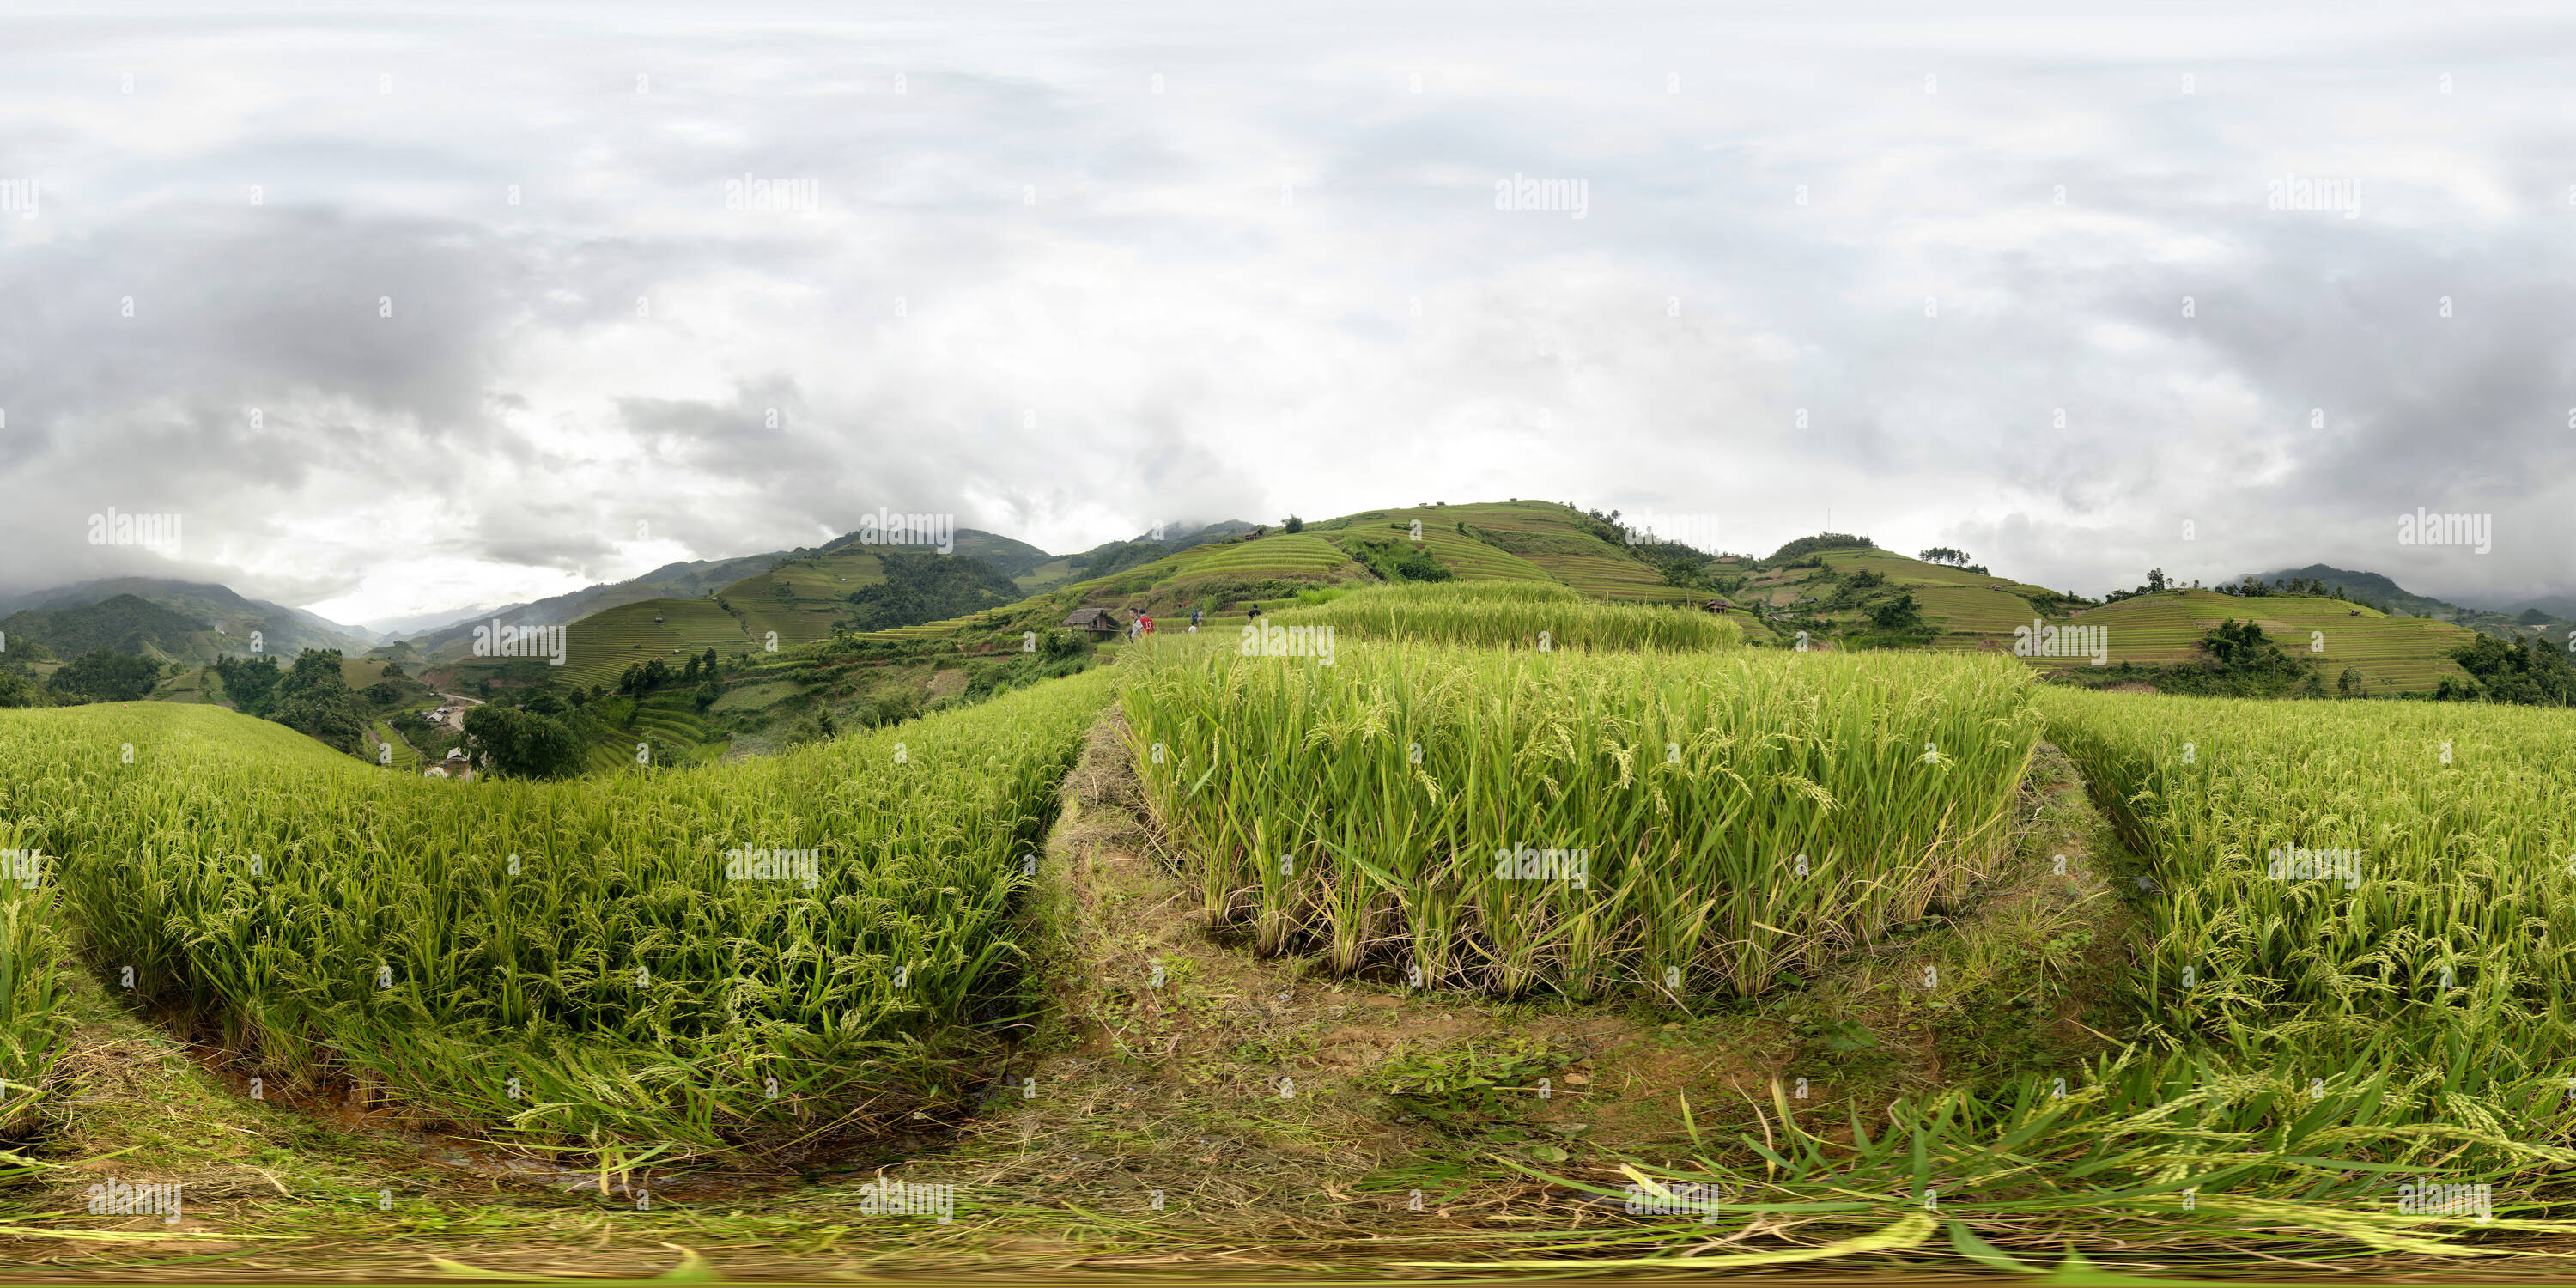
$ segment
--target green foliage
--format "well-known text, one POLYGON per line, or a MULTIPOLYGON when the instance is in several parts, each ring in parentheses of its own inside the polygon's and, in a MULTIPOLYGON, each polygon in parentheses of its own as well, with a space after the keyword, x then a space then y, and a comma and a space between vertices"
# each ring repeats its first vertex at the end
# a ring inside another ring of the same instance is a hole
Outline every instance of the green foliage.
MULTIPOLYGON (((56 963, 65 946, 52 928, 57 921, 50 892, 42 887, 29 891, 17 880, 0 882, 0 1140, 20 1138, 37 1125, 40 1099, 52 1089, 49 1076, 57 1059, 65 1052, 71 1021, 56 963)), ((11 838, 6 824, 0 824, 0 841, 11 838)), ((7 848, 22 848, 14 841, 7 848)))
POLYGON ((1839 533, 1825 532, 1789 541, 1774 552, 1766 562, 1781 564, 1823 551, 1843 549, 1876 549, 1870 537, 1839 533))
POLYGON ((1741 643, 1741 628, 1734 622, 1701 611, 1599 602, 1558 584, 1520 581, 1479 581, 1429 585, 1372 587, 1336 597, 1321 606, 1283 609, 1275 618, 1278 625, 1326 625, 1364 639, 1407 640, 1537 648, 1543 632, 1549 649, 1714 649, 1741 643))
POLYGON ((2576 704, 2576 667, 2571 667, 2565 655, 2546 646, 2534 648, 2528 640, 2518 639, 2510 644, 2482 633, 2448 654, 2472 677, 2471 686, 2461 686, 2446 677, 2437 693, 2438 698, 2479 698, 2490 701, 2528 705, 2561 706, 2576 704))
POLYGON ((1967 553, 1956 548, 1944 546, 1938 546, 1921 551, 1918 556, 1923 562, 1951 566, 1964 567, 1969 564, 1970 558, 1967 553))
POLYGON ((1454 579, 1454 571, 1443 564, 1424 546, 1410 541, 1357 539, 1351 542, 1351 554, 1389 582, 1443 582, 1454 579))
POLYGON ((100 649, 83 654, 55 672, 48 684, 58 699, 69 703, 138 701, 148 697, 161 676, 163 665, 146 657, 100 649))
POLYGON ((29 677, 13 669, 0 666, 0 709, 48 705, 49 698, 44 689, 29 677))
POLYGON ((1870 606, 1867 611, 1871 624, 1881 632, 1914 632, 1922 630, 1925 624, 1921 615, 1920 605, 1911 592, 1907 591, 1870 606))
POLYGON ((468 709, 462 722, 473 747, 499 775, 517 778, 553 778, 578 774, 584 763, 583 743, 561 720, 506 706, 489 704, 468 709))
POLYGON ((1301 533, 1305 526, 1304 521, 1295 515, 1290 515, 1283 525, 1284 532, 1293 533, 1301 533))
POLYGON ((308 649, 299 654, 293 665, 277 678, 266 703, 267 717, 339 750, 359 756, 366 724, 345 681, 338 650, 308 649))
POLYGON ((223 657, 214 664, 214 669, 223 686, 226 697, 238 711, 254 716, 264 716, 269 712, 272 696, 283 671, 269 656, 223 657))
POLYGON ((865 632, 938 621, 1016 602, 1023 597, 1015 583, 979 559, 888 550, 879 555, 884 581, 861 588, 847 596, 852 607, 844 619, 850 629, 865 632))
MULTIPOLYGON (((1419 970, 1425 983, 1512 993, 1553 988, 1578 996, 1654 982, 1671 968, 1697 987, 1757 993, 1961 892, 1996 862, 2010 805, 2037 734, 2026 669, 1999 658, 1822 654, 1493 650, 1401 643, 1343 649, 1335 665, 1220 650, 1169 650, 1142 658, 1149 669, 1124 694, 1145 786, 1179 838, 1212 919, 1250 921, 1258 952, 1315 944, 1340 974, 1381 960, 1419 970), (1497 851, 1583 851, 1584 874, 1497 872, 1497 851)), ((1634 610, 1686 621, 1715 619, 1671 610, 1634 610)))
POLYGON ((877 735, 683 773, 484 783, 468 789, 378 773, 216 708, 155 703, 13 714, 0 722, 0 826, 58 860, 61 911, 94 969, 135 966, 139 1002, 180 1008, 277 1086, 357 1080, 418 1112, 532 1146, 624 1151, 659 1144, 677 1156, 801 1151, 844 1134, 892 1131, 918 1108, 954 1116, 994 1066, 996 1026, 1021 1011, 1018 949, 1008 939, 1027 885, 1020 860, 1041 841, 1060 777, 1073 763, 1113 679, 1106 672, 877 735), (727 872, 727 850, 810 851, 814 884, 727 872), (117 763, 120 742, 141 749, 134 766, 117 763))
POLYGON ((210 630, 209 623, 130 594, 120 594, 86 606, 51 611, 24 610, 0 621, 0 630, 13 644, 22 639, 45 645, 60 656, 71 657, 102 650, 128 654, 160 653, 172 656, 186 656, 197 651, 199 637, 210 630))

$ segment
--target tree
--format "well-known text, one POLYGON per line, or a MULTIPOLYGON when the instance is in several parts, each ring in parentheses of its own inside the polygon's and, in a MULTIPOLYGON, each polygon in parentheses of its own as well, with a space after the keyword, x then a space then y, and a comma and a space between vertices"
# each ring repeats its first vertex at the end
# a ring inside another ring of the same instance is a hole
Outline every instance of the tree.
POLYGON ((1909 591, 1869 607, 1868 611, 1872 624, 1882 631, 1908 631, 1920 629, 1924 624, 1920 615, 1920 605, 1909 591))
POLYGON ((2167 589, 2166 577, 2161 568, 2152 568, 2147 575, 2147 589, 2151 592, 2160 592, 2167 589))
POLYGON ((1966 566, 1970 561, 1969 556, 1963 551, 1953 547, 1937 546, 1920 552, 1918 557, 1925 562, 1956 566, 1966 566))
POLYGON ((693 699, 696 710, 703 715, 719 697, 719 690, 712 681, 699 683, 694 693, 693 699))
POLYGON ((583 761, 582 745, 568 727, 551 717, 508 707, 485 705, 468 710, 464 718, 465 733, 483 754, 494 771, 505 776, 539 778, 567 776, 579 771, 583 761))
POLYGON ((99 649, 83 654, 54 673, 49 685, 57 694, 74 703, 141 700, 147 698, 160 677, 161 665, 149 658, 99 649))
POLYGON ((365 722, 358 713, 355 700, 342 675, 340 651, 307 648, 277 680, 270 696, 268 718, 350 754, 359 754, 365 722))
POLYGON ((0 708, 14 708, 46 705, 46 696, 42 689, 18 672, 0 667, 0 708))
POLYGON ((1289 533, 1298 533, 1302 531, 1304 525, 1301 518, 1292 514, 1284 523, 1283 530, 1289 533))

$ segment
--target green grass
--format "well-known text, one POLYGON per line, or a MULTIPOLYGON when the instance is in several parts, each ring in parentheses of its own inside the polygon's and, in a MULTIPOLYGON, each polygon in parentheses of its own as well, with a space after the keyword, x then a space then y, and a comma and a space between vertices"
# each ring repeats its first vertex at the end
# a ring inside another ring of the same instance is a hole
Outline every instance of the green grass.
POLYGON ((1557 583, 1529 581, 1454 582, 1377 586, 1333 597, 1329 602, 1288 608, 1275 615, 1277 624, 1332 626, 1337 639, 1414 641, 1511 647, 1642 649, 1713 649, 1742 643, 1742 630, 1736 623, 1702 611, 1599 601, 1557 583))
POLYGON ((951 1114, 994 1052, 991 1021, 1015 1008, 1018 954, 1006 932, 1023 878, 1018 861, 1041 837, 1054 786, 1109 691, 1105 674, 1041 687, 958 712, 740 764, 543 783, 440 784, 380 774, 277 725, 206 707, 142 704, 0 713, 0 816, 18 819, 20 841, 60 856, 52 881, 91 967, 114 987, 134 968, 132 999, 191 1013, 282 1085, 355 1079, 423 1115, 530 1142, 630 1152, 648 1143, 680 1154, 780 1150, 921 1110, 951 1114), (727 849, 814 850, 818 885, 726 878, 727 849))
POLYGON ((1618 986, 1761 993, 1963 890, 1994 863, 2005 814, 2037 735, 2026 670, 1997 660, 1929 656, 1560 654, 1388 644, 1346 648, 1331 667, 1303 658, 1244 657, 1221 646, 1158 648, 1124 701, 1149 795, 1184 840, 1210 915, 1249 922, 1261 952, 1313 944, 1340 973, 1375 963, 1418 970, 1424 982, 1513 993, 1548 987, 1584 996, 1618 986), (1584 851, 1585 881, 1496 876, 1496 853, 1584 851))

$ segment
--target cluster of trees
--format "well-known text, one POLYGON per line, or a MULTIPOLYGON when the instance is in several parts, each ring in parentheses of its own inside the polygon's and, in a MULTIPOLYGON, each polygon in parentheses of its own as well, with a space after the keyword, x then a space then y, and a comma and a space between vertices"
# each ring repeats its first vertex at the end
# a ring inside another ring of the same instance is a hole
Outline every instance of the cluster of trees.
POLYGON ((1774 552, 1766 562, 1778 564, 1822 551, 1840 549, 1876 549, 1874 540, 1864 535, 1824 532, 1790 541, 1774 552))
POLYGON ((165 666, 147 657, 102 648, 89 651, 56 670, 50 681, 39 680, 22 657, 11 657, 0 663, 0 709, 84 704, 94 702, 144 700, 164 675, 165 666))
POLYGON ((163 665, 150 658, 101 648, 80 655, 56 671, 48 684, 58 703, 73 705, 91 702, 132 701, 147 699, 163 674, 163 665))
POLYGON ((2437 700, 2483 700, 2530 705, 2561 706, 2576 705, 2576 666, 2572 666, 2565 654, 2544 645, 2535 648, 2527 638, 2508 642, 2483 634, 2449 654, 2472 677, 2467 683, 2445 676, 2434 695, 2437 700))
POLYGON ((1925 562, 1954 567, 1982 575, 1992 575, 1983 564, 1972 564, 1967 553, 1956 548, 1944 546, 1937 546, 1919 552, 1918 558, 1925 562))
MULTIPOLYGON (((883 581, 854 591, 846 597, 852 608, 836 625, 860 632, 890 629, 957 617, 1019 601, 1023 596, 1015 583, 981 560, 888 550, 878 555, 883 581)), ((1132 549, 1085 565, 1084 576, 1094 577, 1164 557, 1165 548, 1150 542, 1135 542, 1132 549)))
POLYGON ((2277 579, 2268 583, 2259 581, 2250 575, 2244 575, 2234 586, 2223 584, 2213 588, 2219 593, 2245 597, 2261 597, 2273 595, 2315 596, 2343 600, 2347 598, 2340 586, 2329 586, 2319 579, 2308 577, 2277 579))
POLYGON ((238 711, 285 724, 332 747, 354 755, 361 755, 366 723, 342 674, 343 655, 337 650, 309 649, 300 652, 292 665, 281 669, 268 657, 220 657, 214 667, 227 697, 238 711))
POLYGON ((664 659, 653 659, 630 665, 620 675, 615 692, 624 697, 640 697, 673 684, 710 686, 720 671, 721 662, 715 649, 710 645, 703 654, 689 656, 682 667, 674 668, 664 659))
POLYGON ((522 708, 489 703, 466 711, 463 728, 491 770, 510 777, 560 777, 578 773, 584 764, 583 742, 563 718, 563 705, 550 694, 539 694, 522 708))
POLYGON ((1354 557, 1389 582, 1402 581, 1436 582, 1452 580, 1454 572, 1432 555, 1426 546, 1407 541, 1361 539, 1352 542, 1354 557))

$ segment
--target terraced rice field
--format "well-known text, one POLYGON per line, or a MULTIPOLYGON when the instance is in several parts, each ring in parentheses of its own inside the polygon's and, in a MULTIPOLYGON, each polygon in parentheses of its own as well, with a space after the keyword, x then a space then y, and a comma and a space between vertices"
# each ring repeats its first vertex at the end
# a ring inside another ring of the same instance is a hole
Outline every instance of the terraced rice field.
POLYGON ((1546 653, 1401 643, 1349 648, 1329 667, 1301 657, 1244 657, 1221 641, 1136 655, 1149 668, 1124 696, 1141 771, 1160 814, 1182 839, 1212 917, 1250 922, 1263 953, 1312 944, 1343 974, 1379 961, 1435 985, 1501 991, 1713 988, 1757 994, 1963 889, 1999 860, 2003 822, 2038 734, 2028 670, 2003 660, 1921 655, 1546 653))
POLYGON ((1427 642, 1525 649, 1712 649, 1740 645, 1743 628, 1721 616, 1694 609, 1596 600, 1554 582, 1513 581, 1453 582, 1377 586, 1346 594, 1320 605, 1284 608, 1274 616, 1276 626, 1324 625, 1357 647, 1369 641, 1427 642))
MULTIPOLYGON (((134 1000, 187 1012, 277 1087, 323 1089, 352 1079, 428 1120, 466 1123, 502 1140, 580 1150, 793 1156, 850 1130, 878 1130, 918 1110, 954 1116, 998 1050, 987 1023, 1016 1007, 1020 956, 1010 937, 1027 855, 1042 837, 1056 786, 1111 691, 1103 672, 1016 692, 991 702, 766 758, 671 772, 456 787, 373 770, 281 726, 210 707, 145 702, 0 713, 0 837, 48 855, 47 886, 99 977, 134 1000), (764 869, 728 861, 729 850, 783 853, 794 865, 764 869)), ((0 1078, 27 1065, 8 1043, 24 1036, 24 947, 0 895, 0 1078)))
POLYGON ((1594 597, 1678 602, 1699 597, 1700 593, 1666 585, 1658 572, 1586 530, 1584 516, 1570 507, 1550 502, 1524 501, 1385 510, 1387 521, 1403 523, 1420 517, 1427 532, 1435 528, 1455 534, 1457 522, 1491 535, 1492 543, 1553 579, 1594 597))
MULTIPOLYGON (((710 599, 658 599, 617 606, 577 621, 568 628, 567 665, 556 674, 567 683, 613 689, 626 666, 658 658, 675 667, 684 663, 686 655, 713 647, 726 658, 765 650, 766 641, 747 636, 741 623, 710 599)), ((782 636, 779 648, 790 648, 790 641, 782 636)))
POLYGON ((1195 547, 1176 556, 1177 566, 1192 576, 1224 575, 1250 578, 1329 575, 1344 570, 1350 563, 1349 557, 1331 543, 1309 534, 1274 532, 1256 540, 1195 547))
MULTIPOLYGON (((1556 582, 1554 575, 1524 559, 1424 519, 1421 543, 1461 580, 1516 580, 1556 582)), ((1357 540, 1393 540, 1411 545, 1412 512, 1374 511, 1355 516, 1349 526, 1324 532, 1326 539, 1357 540)))
POLYGON ((2435 688, 2443 677, 2467 678, 2444 653, 2471 640, 2474 631, 2425 618, 2391 618, 2339 600, 2288 596, 2240 598, 2197 589, 2125 600, 2072 615, 2073 623, 2106 626, 2111 663, 2167 664, 2197 660, 2199 640, 2224 620, 2255 620, 2292 656, 2324 660, 2328 686, 2346 665, 2364 675, 2367 693, 2423 692, 2435 688))

